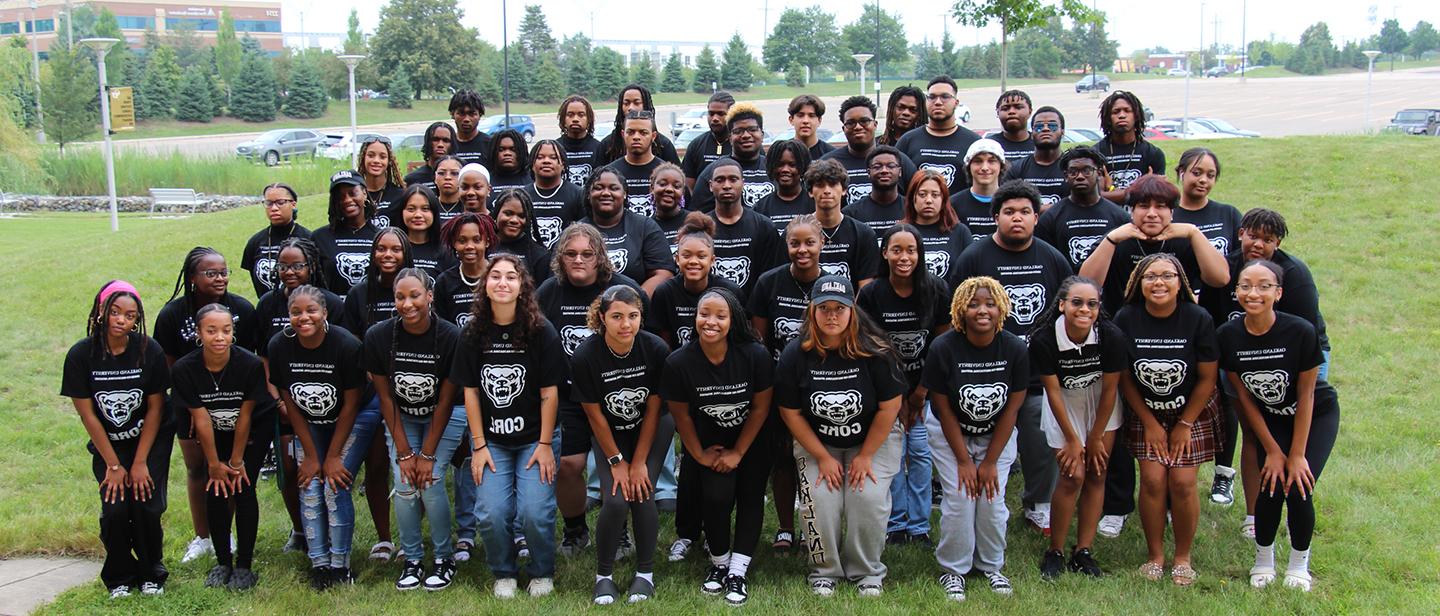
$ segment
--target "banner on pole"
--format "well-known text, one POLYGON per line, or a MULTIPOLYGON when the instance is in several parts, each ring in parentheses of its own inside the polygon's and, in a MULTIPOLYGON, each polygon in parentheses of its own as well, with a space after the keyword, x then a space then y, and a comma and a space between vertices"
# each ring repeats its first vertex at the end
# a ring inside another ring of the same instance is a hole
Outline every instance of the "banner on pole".
POLYGON ((131 87, 108 87, 111 132, 135 130, 135 116, 133 98, 133 91, 131 87))

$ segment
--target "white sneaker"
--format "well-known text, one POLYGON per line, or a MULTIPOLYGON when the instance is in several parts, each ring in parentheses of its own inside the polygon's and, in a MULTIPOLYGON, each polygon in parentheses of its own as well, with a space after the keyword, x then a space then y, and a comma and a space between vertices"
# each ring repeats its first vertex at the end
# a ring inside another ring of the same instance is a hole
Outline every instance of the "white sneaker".
POLYGON ((1050 503, 1038 503, 1024 510, 1025 519, 1047 536, 1050 534, 1050 503))
POLYGON ((513 599, 516 595, 518 585, 517 580, 513 578, 503 578, 495 580, 493 590, 496 597, 502 599, 513 599))
POLYGON ((545 577, 540 578, 535 578, 530 581, 527 588, 527 593, 533 597, 543 597, 552 593, 554 589, 554 585, 553 578, 545 577))
POLYGON ((131 596, 131 590, 129 586, 125 585, 121 585, 111 589, 110 599, 122 599, 131 596))
POLYGON ((691 540, 687 539, 676 539, 669 548, 668 559, 671 562, 676 562, 683 561, 687 556, 691 546, 691 540))
POLYGON ((964 601, 966 598, 966 585, 963 577, 952 573, 947 573, 940 575, 939 581, 948 599, 955 601, 964 601))
POLYGON ((201 538, 197 536, 187 545, 187 549, 181 560, 182 563, 188 563, 209 555, 213 555, 214 551, 212 539, 208 538, 201 538))
POLYGON ((143 595, 155 596, 164 594, 164 587, 155 582, 143 582, 140 587, 140 590, 143 595))
POLYGON ((1097 526, 1097 531, 1099 535, 1109 538, 1115 538, 1119 536, 1123 530, 1126 520, 1128 516, 1120 515, 1104 515, 1100 520, 1097 526))

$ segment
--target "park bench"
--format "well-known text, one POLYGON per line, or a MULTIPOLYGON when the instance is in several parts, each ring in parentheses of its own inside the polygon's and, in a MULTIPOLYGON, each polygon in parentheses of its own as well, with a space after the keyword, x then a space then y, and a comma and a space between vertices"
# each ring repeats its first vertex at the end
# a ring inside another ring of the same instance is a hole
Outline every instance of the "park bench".
POLYGON ((148 190, 153 200, 150 213, 154 214, 156 206, 189 206, 192 213, 198 205, 201 194, 192 189, 184 188, 152 188, 148 190))

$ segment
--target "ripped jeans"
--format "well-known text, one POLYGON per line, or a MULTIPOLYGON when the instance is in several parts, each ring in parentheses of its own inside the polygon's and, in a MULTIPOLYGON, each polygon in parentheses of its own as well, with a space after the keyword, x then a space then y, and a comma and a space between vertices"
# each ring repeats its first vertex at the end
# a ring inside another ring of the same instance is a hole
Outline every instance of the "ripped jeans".
MULTIPOLYGON (((443 430, 434 453, 435 460, 431 475, 436 481, 423 490, 417 490, 401 476, 393 437, 387 431, 387 444, 389 448, 395 489, 393 502, 399 527, 402 550, 407 560, 423 560, 422 516, 428 518, 435 559, 449 559, 453 557, 451 505, 446 486, 446 478, 454 452, 466 431, 467 421, 464 406, 454 408, 443 430)), ((418 455, 432 426, 432 416, 420 417, 402 414, 400 418, 409 446, 418 455)), ((458 474, 470 475, 467 467, 458 474)))
MULTIPOLYGON (((333 489, 321 478, 315 479, 301 489, 301 515, 312 567, 349 568, 355 514, 351 492, 355 482, 354 478, 368 453, 372 439, 377 431, 383 429, 381 416, 377 408, 364 408, 359 410, 353 427, 340 453, 342 465, 352 476, 351 488, 333 489)), ((328 450, 336 428, 336 424, 312 425, 308 427, 317 450, 323 457, 328 450)))

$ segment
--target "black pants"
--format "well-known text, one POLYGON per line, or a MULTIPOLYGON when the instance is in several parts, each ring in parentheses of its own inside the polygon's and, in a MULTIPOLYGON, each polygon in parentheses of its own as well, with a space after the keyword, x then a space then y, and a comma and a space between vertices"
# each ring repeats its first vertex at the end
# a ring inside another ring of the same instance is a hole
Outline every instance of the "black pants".
MULTIPOLYGON (((258 527, 259 508, 254 482, 258 481, 259 469, 267 452, 273 423, 265 417, 254 422, 243 455, 243 466, 250 481, 250 485, 242 485, 242 490, 227 497, 216 496, 211 490, 206 492, 207 517, 218 564, 245 569, 251 568, 258 527), (232 504, 235 523, 236 553, 232 559, 230 543, 232 504)), ((224 463, 229 461, 234 449, 234 432, 214 430, 213 434, 218 458, 224 463)))
MULTIPOLYGON (((602 504, 596 521, 597 575, 612 575, 614 570, 614 557, 624 529, 628 512, 633 520, 637 572, 654 572, 654 555, 658 539, 658 513, 653 496, 641 502, 626 502, 623 492, 615 489, 612 470, 598 442, 591 439, 602 504)), ((617 448, 626 460, 633 462, 644 455, 649 481, 653 487, 661 471, 668 448, 673 446, 674 425, 672 417, 667 413, 660 416, 654 439, 648 452, 636 452, 639 427, 625 432, 612 432, 617 448)))
MULTIPOLYGON (((163 585, 169 574, 163 563, 163 532, 161 517, 166 509, 169 463, 174 441, 174 434, 162 427, 146 460, 154 486, 152 496, 144 502, 136 500, 132 489, 124 489, 124 500, 113 503, 105 503, 101 489, 100 538, 107 551, 101 572, 101 579, 108 589, 124 586, 136 587, 145 581, 163 585)), ((128 471, 133 465, 139 438, 111 443, 121 465, 128 471)), ((92 449, 92 471, 98 483, 103 481, 107 468, 105 461, 92 449)))
MULTIPOLYGON (((1292 549, 1309 550, 1315 526, 1314 493, 1302 498, 1298 488, 1293 488, 1287 493, 1261 491, 1256 503, 1256 544, 1262 546, 1273 545, 1277 534, 1283 508, 1288 508, 1288 526, 1292 549)), ((1333 388, 1327 394, 1317 388, 1314 413, 1305 451, 1305 458, 1317 484, 1337 437, 1340 415, 1333 388)), ((1266 412, 1263 417, 1270 433, 1284 453, 1288 455, 1294 432, 1294 418, 1290 416, 1277 416, 1266 412)), ((1258 453, 1259 464, 1263 467, 1267 454, 1261 447, 1258 453)))
POLYGON ((682 445, 679 455, 676 494, 675 521, 677 538, 698 542, 701 538, 703 525, 701 514, 702 508, 700 478, 698 474, 700 467, 696 464, 682 445))
POLYGON ((682 461, 681 478, 682 487, 689 480, 691 490, 698 493, 698 509, 710 555, 718 556, 731 552, 749 556, 754 553, 763 526, 765 495, 774 458, 773 451, 757 438, 756 445, 751 446, 736 469, 727 473, 718 473, 701 465, 688 456, 682 461), (735 520, 732 544, 731 521, 732 512, 735 520))
POLYGON ((1235 456, 1240 437, 1240 423, 1239 416, 1240 402, 1235 398, 1227 393, 1219 396, 1221 415, 1220 449, 1215 460, 1215 465, 1235 468, 1235 456))
POLYGON ((1110 454, 1104 492, 1103 515, 1129 515, 1135 511, 1136 474, 1135 460, 1126 444, 1126 430, 1122 428, 1115 431, 1115 442, 1110 454))

